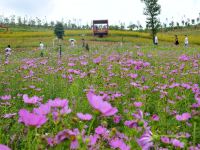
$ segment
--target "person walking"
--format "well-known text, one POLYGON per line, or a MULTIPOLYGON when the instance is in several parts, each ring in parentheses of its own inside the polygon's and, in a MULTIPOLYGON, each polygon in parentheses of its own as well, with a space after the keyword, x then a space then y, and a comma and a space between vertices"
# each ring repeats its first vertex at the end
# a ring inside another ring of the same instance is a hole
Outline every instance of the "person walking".
POLYGON ((179 45, 178 37, 179 36, 175 35, 175 45, 179 45))
POLYGON ((185 42, 185 47, 188 47, 189 43, 188 37, 189 36, 185 35, 185 39, 184 44, 185 42))
POLYGON ((158 45, 158 38, 156 34, 154 41, 154 44, 157 45, 158 45))
POLYGON ((5 62, 8 63, 9 61, 9 57, 11 54, 11 46, 9 44, 6 49, 5 47, 5 62))
POLYGON ((39 45, 40 51, 40 56, 43 57, 44 55, 44 45, 41 41, 39 45))
POLYGON ((82 38, 82 46, 84 49, 85 45, 85 40, 86 39, 82 38))

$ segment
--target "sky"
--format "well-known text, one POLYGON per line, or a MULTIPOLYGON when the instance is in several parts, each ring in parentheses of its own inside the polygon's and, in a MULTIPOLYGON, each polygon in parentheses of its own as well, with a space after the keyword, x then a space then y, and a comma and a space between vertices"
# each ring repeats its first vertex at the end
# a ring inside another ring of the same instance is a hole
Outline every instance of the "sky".
MULTIPOLYGON (((144 4, 139 0, 0 0, 0 16, 8 17, 12 15, 19 16, 26 16, 34 18, 38 17, 42 19, 46 18, 48 22, 51 20, 57 21, 61 21, 62 17, 64 21, 71 19, 73 23, 74 19, 78 20, 80 24, 87 24, 85 23, 91 24, 91 21, 97 19, 108 19, 110 24, 120 24, 120 22, 124 22, 127 25, 134 23, 136 24, 139 23, 145 26, 145 22, 146 16, 143 15, 144 4)), ((177 22, 178 20, 180 23, 182 19, 192 18, 196 19, 200 14, 200 0, 158 0, 158 2, 161 6, 161 14, 159 17, 162 22, 167 22, 165 18, 168 18, 168 23, 173 20, 173 21, 177 22)))

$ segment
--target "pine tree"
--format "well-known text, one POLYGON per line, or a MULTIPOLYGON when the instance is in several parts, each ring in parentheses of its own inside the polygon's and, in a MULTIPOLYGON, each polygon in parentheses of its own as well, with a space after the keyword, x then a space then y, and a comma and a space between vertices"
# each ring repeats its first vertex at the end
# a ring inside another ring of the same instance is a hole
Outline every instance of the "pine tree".
POLYGON ((58 39, 63 39, 64 33, 64 28, 62 23, 61 22, 57 22, 56 26, 55 24, 54 32, 58 39))
POLYGON ((157 33, 160 26, 160 22, 157 17, 161 12, 161 7, 158 3, 158 0, 142 0, 140 1, 144 2, 145 6, 144 11, 144 15, 146 15, 147 16, 146 21, 146 27, 149 29, 151 29, 151 33, 153 41, 153 43, 155 43, 155 39, 154 38, 157 33))

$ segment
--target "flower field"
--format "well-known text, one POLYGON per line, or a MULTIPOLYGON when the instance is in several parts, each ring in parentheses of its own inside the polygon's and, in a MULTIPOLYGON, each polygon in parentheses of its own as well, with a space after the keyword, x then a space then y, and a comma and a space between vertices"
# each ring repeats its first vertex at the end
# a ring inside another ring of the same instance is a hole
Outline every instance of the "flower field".
POLYGON ((187 149, 192 150, 200 150, 200 144, 200 50, 198 47, 192 48, 187 48, 171 46, 161 46, 155 47, 148 44, 140 46, 136 46, 130 43, 125 43, 122 47, 117 43, 107 44, 103 43, 101 44, 91 45, 90 51, 87 51, 78 45, 74 48, 63 46, 62 57, 60 58, 57 50, 47 49, 44 54, 44 57, 40 57, 40 51, 31 48, 19 49, 13 52, 5 64, 3 55, 1 58, 0 76, 0 150, 43 150, 47 149, 52 150, 80 149, 101 150, 113 149, 128 150, 148 150, 152 149, 159 150, 187 149))

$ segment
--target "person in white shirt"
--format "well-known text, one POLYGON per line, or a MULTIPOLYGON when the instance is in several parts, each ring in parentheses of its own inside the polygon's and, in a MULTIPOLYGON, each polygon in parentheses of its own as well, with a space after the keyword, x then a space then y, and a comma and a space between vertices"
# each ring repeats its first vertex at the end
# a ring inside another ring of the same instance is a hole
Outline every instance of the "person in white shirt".
POLYGON ((156 34, 154 41, 155 43, 153 44, 158 45, 158 38, 156 34))
POLYGON ((41 57, 45 56, 44 55, 44 51, 43 53, 44 48, 44 44, 41 42, 40 41, 40 45, 39 45, 41 53, 40 54, 41 57))
POLYGON ((188 47, 189 43, 189 41, 187 35, 185 35, 185 40, 184 44, 185 42, 185 47, 188 47))
POLYGON ((11 48, 9 44, 5 50, 5 61, 7 62, 9 57, 11 54, 11 48))

